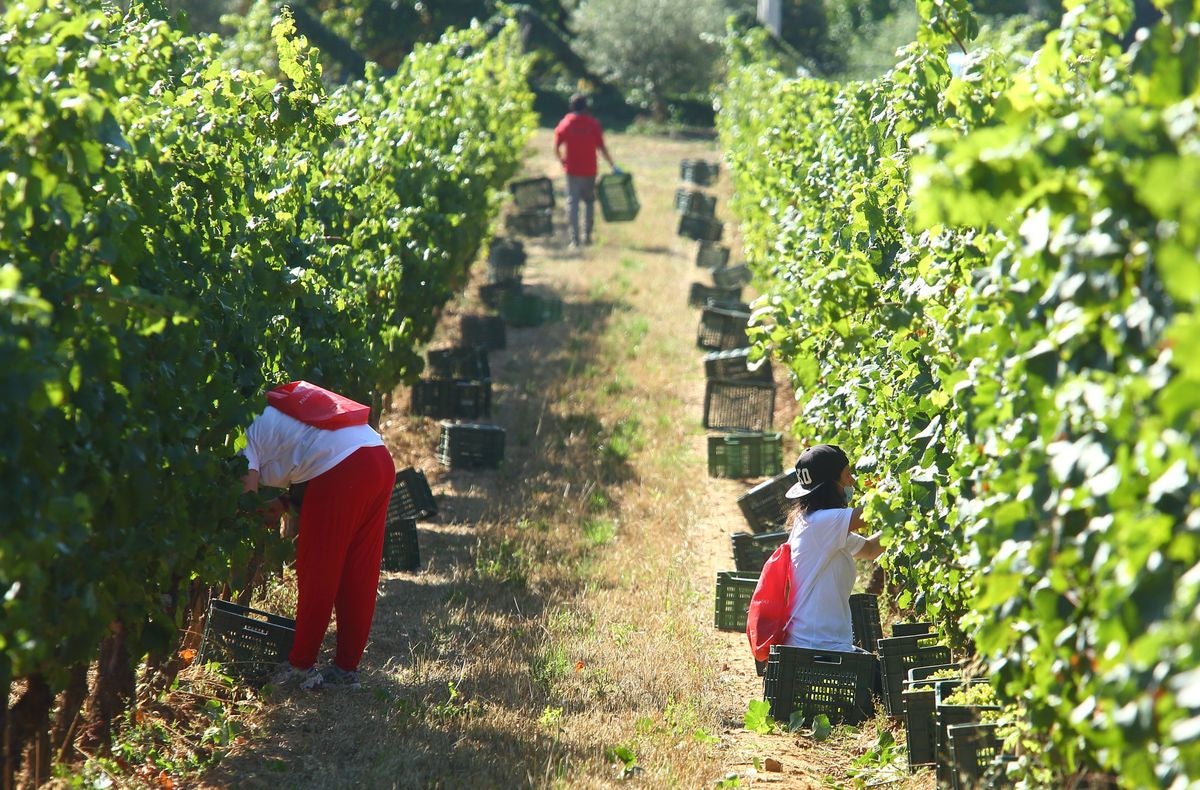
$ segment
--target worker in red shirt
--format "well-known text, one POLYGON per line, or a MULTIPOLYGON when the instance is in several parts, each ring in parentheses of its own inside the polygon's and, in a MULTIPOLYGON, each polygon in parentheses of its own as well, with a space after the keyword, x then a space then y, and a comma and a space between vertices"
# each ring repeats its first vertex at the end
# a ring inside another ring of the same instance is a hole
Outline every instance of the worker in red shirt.
POLYGON ((578 248, 580 243, 579 224, 579 202, 583 202, 585 206, 583 244, 591 244, 594 219, 595 190, 597 171, 597 150, 601 153, 615 172, 619 172, 606 148, 600 124, 596 118, 587 112, 588 104, 586 97, 576 93, 570 98, 568 114, 556 126, 554 139, 555 153, 563 165, 567 179, 567 205, 571 248, 578 248))

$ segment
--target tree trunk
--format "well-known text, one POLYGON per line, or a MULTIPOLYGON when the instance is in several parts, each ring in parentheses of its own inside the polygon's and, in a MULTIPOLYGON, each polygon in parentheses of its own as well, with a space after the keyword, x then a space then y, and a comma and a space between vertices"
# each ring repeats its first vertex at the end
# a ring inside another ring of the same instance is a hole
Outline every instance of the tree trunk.
POLYGON ((5 763, 2 774, 5 790, 19 786, 38 786, 42 780, 49 778, 50 763, 49 714, 53 699, 48 685, 40 673, 28 677, 25 691, 8 713, 8 747, 5 752, 5 763))
POLYGON ((253 590, 260 581, 265 560, 265 550, 260 540, 247 565, 244 585, 233 601, 241 606, 249 606, 252 599, 253 590))
POLYGON ((51 745, 56 762, 74 761, 69 751, 80 728, 80 713, 87 698, 87 679, 88 665, 79 663, 71 670, 67 686, 62 695, 51 739, 51 745))
POLYGON ((4 657, 0 655, 0 688, 4 689, 6 693, 4 705, 0 705, 0 790, 11 790, 12 784, 12 777, 10 769, 10 735, 8 726, 9 718, 8 698, 11 694, 11 673, 7 662, 4 657))
POLYGON ((119 718, 134 697, 135 675, 125 642, 125 629, 119 621, 111 626, 112 633, 101 642, 96 684, 88 704, 87 719, 81 741, 85 748, 106 755, 111 747, 113 721, 119 718))

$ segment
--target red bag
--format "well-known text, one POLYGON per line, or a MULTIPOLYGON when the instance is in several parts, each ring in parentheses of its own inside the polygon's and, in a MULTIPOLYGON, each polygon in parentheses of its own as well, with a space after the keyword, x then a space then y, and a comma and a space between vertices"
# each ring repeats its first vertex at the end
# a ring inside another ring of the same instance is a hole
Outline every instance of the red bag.
POLYGON ((750 602, 747 617, 747 634, 755 661, 767 661, 771 645, 782 643, 785 639, 790 617, 790 602, 792 590, 792 568, 789 543, 785 541, 772 554, 765 563, 750 602))
POLYGON ((311 426, 327 430, 367 424, 370 408, 338 394, 304 381, 295 381, 272 389, 267 394, 268 405, 311 426))

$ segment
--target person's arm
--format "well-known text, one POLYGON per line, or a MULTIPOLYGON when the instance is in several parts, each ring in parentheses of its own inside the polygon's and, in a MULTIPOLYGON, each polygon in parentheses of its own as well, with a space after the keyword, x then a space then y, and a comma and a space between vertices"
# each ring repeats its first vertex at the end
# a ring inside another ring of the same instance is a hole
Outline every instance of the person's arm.
POLYGON ((617 169, 615 164, 607 149, 604 139, 603 133, 598 124, 597 125, 596 130, 597 148, 609 165, 614 171, 617 169))
POLYGON ((565 136, 562 131, 562 124, 560 123, 559 127, 556 127, 554 135, 554 150, 556 157, 565 168, 566 163, 565 156, 563 152, 563 147, 565 143, 565 136))
MULTIPOLYGON (((256 441, 259 427, 256 419, 256 424, 252 424, 247 432, 247 445, 244 452, 250 467, 242 479, 244 492, 258 492, 260 484, 260 471, 257 467, 260 462, 259 447, 256 441)), ((269 528, 278 527, 280 520, 290 509, 286 494, 267 501, 258 511, 262 518, 263 525, 269 528)))
POLYGON ((868 527, 862 516, 862 507, 857 507, 852 509, 851 518, 848 531, 858 533, 862 532, 868 527))
MULTIPOLYGON (((882 554, 883 550, 881 543, 881 532, 877 532, 865 537, 863 546, 852 555, 855 559, 874 560, 882 554)), ((850 533, 860 533, 865 531, 869 528, 862 516, 862 507, 857 507, 852 510, 849 528, 850 533)))
POLYGON ((877 532, 865 538, 863 546, 853 555, 855 559, 859 559, 871 561, 875 560, 882 554, 884 549, 881 544, 882 532, 877 532))

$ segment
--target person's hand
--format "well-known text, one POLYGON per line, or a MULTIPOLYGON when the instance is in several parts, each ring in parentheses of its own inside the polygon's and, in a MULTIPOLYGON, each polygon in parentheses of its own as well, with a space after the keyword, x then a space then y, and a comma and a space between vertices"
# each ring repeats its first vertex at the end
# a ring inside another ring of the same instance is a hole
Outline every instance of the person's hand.
POLYGON ((282 498, 278 497, 268 501, 262 511, 262 525, 266 528, 274 530, 278 529, 280 520, 289 510, 282 498))
POLYGON ((283 514, 280 524, 279 533, 279 537, 284 540, 293 540, 298 536, 299 526, 299 519, 298 515, 290 511, 283 514))
POLYGON ((613 163, 611 165, 613 174, 620 175, 624 174, 624 172, 620 167, 613 163))

